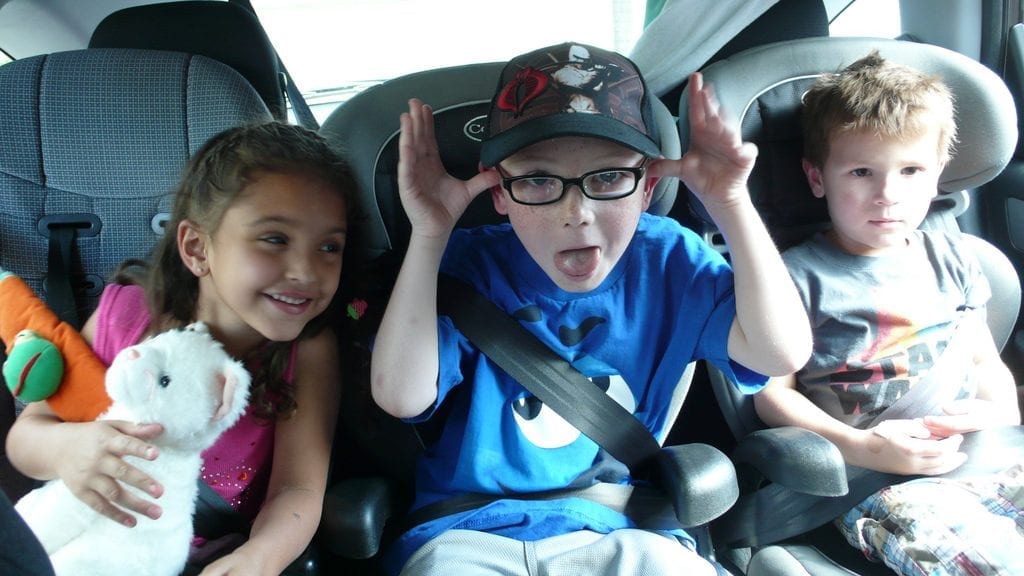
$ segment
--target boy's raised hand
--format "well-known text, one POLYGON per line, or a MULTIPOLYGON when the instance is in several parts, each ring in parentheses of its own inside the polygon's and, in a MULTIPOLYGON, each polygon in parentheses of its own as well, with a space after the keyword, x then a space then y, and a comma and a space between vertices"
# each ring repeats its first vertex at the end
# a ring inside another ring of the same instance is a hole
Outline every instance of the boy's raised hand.
POLYGON ((486 170, 466 181, 458 179, 447 173, 441 161, 435 134, 432 109, 415 98, 409 101, 409 112, 402 114, 400 120, 401 130, 399 142, 400 157, 398 168, 399 191, 404 209, 411 222, 414 234, 435 238, 446 238, 471 201, 483 191, 498 184, 501 176, 494 170, 486 170))
POLYGON ((680 178, 712 214, 719 207, 727 208, 739 200, 748 199, 747 180, 757 156, 757 149, 754 144, 742 142, 739 133, 722 116, 710 85, 704 86, 702 74, 694 73, 689 79, 689 104, 688 113, 691 129, 689 151, 679 160, 660 160, 651 166, 650 173, 656 176, 672 176, 680 178))

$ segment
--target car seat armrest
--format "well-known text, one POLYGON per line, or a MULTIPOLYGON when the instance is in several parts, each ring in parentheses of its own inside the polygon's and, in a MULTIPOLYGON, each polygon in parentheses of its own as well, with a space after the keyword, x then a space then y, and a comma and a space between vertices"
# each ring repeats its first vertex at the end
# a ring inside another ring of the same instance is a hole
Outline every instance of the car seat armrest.
POLYGON ((819 496, 841 496, 847 494, 847 479, 845 462, 839 449, 831 442, 819 434, 803 428, 791 426, 758 430, 749 434, 739 442, 733 453, 733 460, 740 472, 741 479, 746 484, 749 480, 746 470, 753 467, 758 473, 758 477, 753 483, 760 484, 762 478, 794 491, 819 496))
POLYGON ((395 505, 394 492, 389 482, 381 477, 345 479, 329 487, 325 496, 318 537, 323 546, 337 556, 349 559, 367 559, 378 553, 385 524, 392 515, 395 505))
POLYGON ((736 502, 739 492, 735 468, 727 456, 717 449, 707 444, 694 443, 664 447, 656 457, 661 486, 670 497, 678 520, 685 527, 701 526, 722 515, 736 502))

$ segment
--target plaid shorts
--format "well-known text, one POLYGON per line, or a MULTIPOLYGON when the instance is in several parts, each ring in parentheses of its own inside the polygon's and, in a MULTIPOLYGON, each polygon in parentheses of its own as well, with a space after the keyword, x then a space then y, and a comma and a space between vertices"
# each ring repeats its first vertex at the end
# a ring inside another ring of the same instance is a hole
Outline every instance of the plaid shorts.
POLYGON ((960 575, 968 576, 985 575, 1024 576, 1024 463, 1019 463, 996 475, 958 479, 923 478, 886 488, 869 497, 835 522, 850 544, 862 550, 869 559, 883 562, 899 574, 919 576, 960 575))

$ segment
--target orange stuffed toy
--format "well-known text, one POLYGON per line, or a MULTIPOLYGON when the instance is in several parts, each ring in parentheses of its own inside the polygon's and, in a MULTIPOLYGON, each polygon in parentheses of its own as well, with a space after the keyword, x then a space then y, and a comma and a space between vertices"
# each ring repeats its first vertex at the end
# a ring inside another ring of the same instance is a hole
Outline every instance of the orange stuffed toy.
POLYGON ((6 345, 6 353, 10 356, 19 332, 26 329, 34 331, 38 336, 52 342, 64 357, 63 377, 57 390, 46 399, 51 409, 63 420, 81 422, 94 420, 108 408, 111 403, 104 386, 106 367, 77 330, 59 319, 22 279, 0 268, 0 338, 6 345))

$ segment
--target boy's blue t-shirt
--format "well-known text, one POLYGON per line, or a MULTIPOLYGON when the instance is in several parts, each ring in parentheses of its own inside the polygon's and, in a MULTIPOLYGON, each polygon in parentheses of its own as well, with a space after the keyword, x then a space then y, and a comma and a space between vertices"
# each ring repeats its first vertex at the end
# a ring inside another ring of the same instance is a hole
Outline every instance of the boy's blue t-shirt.
MULTIPOLYGON (((453 232, 441 270, 472 285, 627 408, 660 440, 667 434, 670 400, 688 362, 704 358, 718 365, 748 394, 759 390, 768 379, 728 360, 727 339, 735 314, 732 270, 723 258, 694 233, 671 219, 643 214, 629 248, 603 283, 588 293, 571 293, 560 290, 533 260, 507 224, 453 232)), ((444 423, 439 440, 419 457, 414 508, 465 493, 510 494, 589 486, 597 481, 629 483, 628 471, 482 355, 445 317, 439 319, 440 362, 439 391, 436 406, 415 420, 426 420, 445 402, 444 423)), ((503 500, 469 512, 452 515, 415 527, 400 538, 388 556, 395 573, 416 549, 445 530, 455 528, 485 531, 528 541, 584 529, 603 533, 634 526, 626 517, 588 500, 574 498, 551 501, 503 500)))

